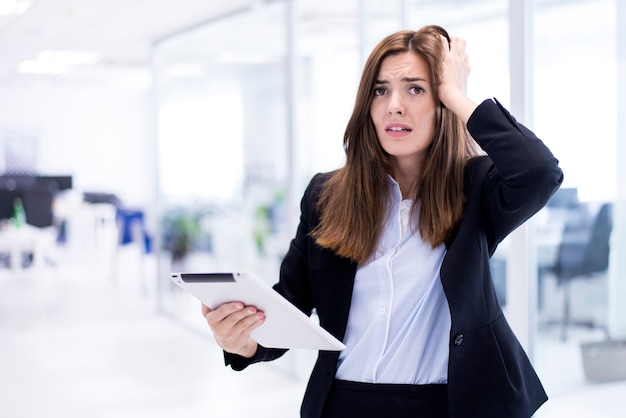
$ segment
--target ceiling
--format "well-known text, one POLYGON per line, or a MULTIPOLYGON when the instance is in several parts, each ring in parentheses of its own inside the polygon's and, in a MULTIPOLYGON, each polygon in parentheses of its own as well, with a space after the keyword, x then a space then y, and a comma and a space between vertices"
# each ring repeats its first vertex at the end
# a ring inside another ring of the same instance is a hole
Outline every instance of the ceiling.
MULTIPOLYGON (((63 80, 80 81, 102 79, 127 82, 135 76, 138 85, 145 86, 150 83, 151 55, 153 45, 160 40, 211 21, 250 9, 262 10, 261 5, 280 3, 288 0, 17 0, 0 0, 0 82, 11 82, 36 77, 31 74, 19 74, 18 67, 26 61, 36 61, 42 51, 90 51, 98 54, 100 59, 94 64, 78 66, 71 73, 63 74, 63 80), (11 2, 24 2, 31 5, 22 15, 2 15, 3 6, 11 2)), ((356 0, 298 0, 300 50, 338 47, 341 42, 348 42, 353 50, 359 30, 357 6, 362 3, 356 0)), ((248 21, 245 32, 234 29, 228 37, 214 42, 199 36, 195 52, 203 56, 218 48, 233 54, 228 42, 247 46, 253 50, 268 49, 267 39, 273 39, 270 32, 278 30, 269 17, 265 17, 259 28, 251 28, 248 21), (259 33, 254 38, 249 33, 259 33)), ((388 33, 397 26, 401 9, 389 7, 389 1, 367 1, 367 13, 372 16, 368 24, 368 35, 376 32, 377 27, 381 27, 380 33, 388 33)), ((467 9, 457 11, 467 20, 467 9)), ((414 0, 425 6, 430 0, 414 0)), ((490 7, 492 2, 485 0, 485 7, 490 7)), ((447 14, 455 14, 446 6, 447 14)), ((285 47, 281 44, 274 47, 285 47)))
POLYGON ((146 71, 150 68, 151 48, 156 41, 189 28, 254 6, 268 0, 67 0, 26 0, 32 5, 23 15, 0 16, 0 80, 13 80, 20 76, 17 68, 22 61, 35 60, 40 52, 47 50, 93 51, 99 54, 99 60, 93 67, 113 71, 138 69, 146 71))

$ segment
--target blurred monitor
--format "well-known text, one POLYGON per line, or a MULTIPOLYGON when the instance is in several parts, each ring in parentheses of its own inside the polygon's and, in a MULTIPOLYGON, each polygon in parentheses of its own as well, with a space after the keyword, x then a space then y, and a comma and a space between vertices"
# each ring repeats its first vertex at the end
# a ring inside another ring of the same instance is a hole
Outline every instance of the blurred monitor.
POLYGON ((0 219, 10 219, 13 215, 13 207, 14 209, 13 203, 16 196, 16 192, 12 191, 4 190, 0 189, 0 219))
POLYGON ((37 180, 50 180, 55 182, 58 186, 58 190, 67 190, 72 188, 72 176, 67 175, 63 175, 53 176, 45 175, 47 176, 37 176, 37 180))
POLYGON ((0 219, 10 219, 13 215, 14 207, 14 203, 17 198, 21 199, 26 215, 27 223, 34 226, 41 227, 47 227, 53 225, 53 221, 52 204, 56 193, 60 191, 72 188, 72 177, 63 175, 59 176, 36 176, 32 175, 10 174, 6 174, 0 175, 0 219))

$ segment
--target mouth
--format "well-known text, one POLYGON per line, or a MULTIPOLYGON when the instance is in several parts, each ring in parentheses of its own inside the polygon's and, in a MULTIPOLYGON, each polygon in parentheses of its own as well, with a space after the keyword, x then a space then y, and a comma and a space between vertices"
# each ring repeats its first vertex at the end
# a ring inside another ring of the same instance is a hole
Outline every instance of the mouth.
POLYGON ((386 131, 398 132, 405 131, 412 131, 412 129, 407 125, 399 123, 389 123, 385 128, 386 131))
POLYGON ((389 124, 385 127, 385 131, 389 134, 393 136, 400 136, 405 135, 413 131, 412 130, 408 125, 393 123, 393 124, 389 124))

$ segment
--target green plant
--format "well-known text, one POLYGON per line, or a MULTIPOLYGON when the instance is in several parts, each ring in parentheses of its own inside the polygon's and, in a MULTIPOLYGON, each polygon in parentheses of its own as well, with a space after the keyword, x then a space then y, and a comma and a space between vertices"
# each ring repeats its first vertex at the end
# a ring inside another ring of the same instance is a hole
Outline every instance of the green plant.
POLYGON ((183 259, 193 249, 201 231, 198 217, 187 210, 182 209, 168 212, 164 217, 163 222, 163 226, 164 246, 171 254, 174 261, 183 259))

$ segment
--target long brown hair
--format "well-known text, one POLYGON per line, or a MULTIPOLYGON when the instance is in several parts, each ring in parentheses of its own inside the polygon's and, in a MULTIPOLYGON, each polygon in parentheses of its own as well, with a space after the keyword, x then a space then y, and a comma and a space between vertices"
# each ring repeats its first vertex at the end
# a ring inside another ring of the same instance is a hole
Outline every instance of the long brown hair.
POLYGON ((386 216, 389 202, 389 185, 387 177, 391 166, 391 158, 380 145, 370 113, 370 109, 376 81, 382 61, 389 56, 407 52, 415 53, 426 61, 430 70, 431 89, 434 93, 437 108, 435 130, 432 143, 416 180, 418 185, 413 205, 413 212, 419 211, 417 226, 422 238, 430 243, 433 248, 446 241, 455 226, 461 218, 464 201, 463 188, 463 173, 467 160, 478 153, 478 147, 469 134, 463 122, 439 101, 437 91, 441 62, 441 34, 449 40, 447 32, 439 26, 431 25, 416 31, 400 31, 385 38, 375 47, 365 64, 357 94, 355 106, 344 135, 344 147, 346 154, 346 164, 340 169, 335 171, 322 190, 318 204, 320 222, 311 234, 318 245, 332 250, 338 254, 358 262, 365 262, 376 250, 386 216))

